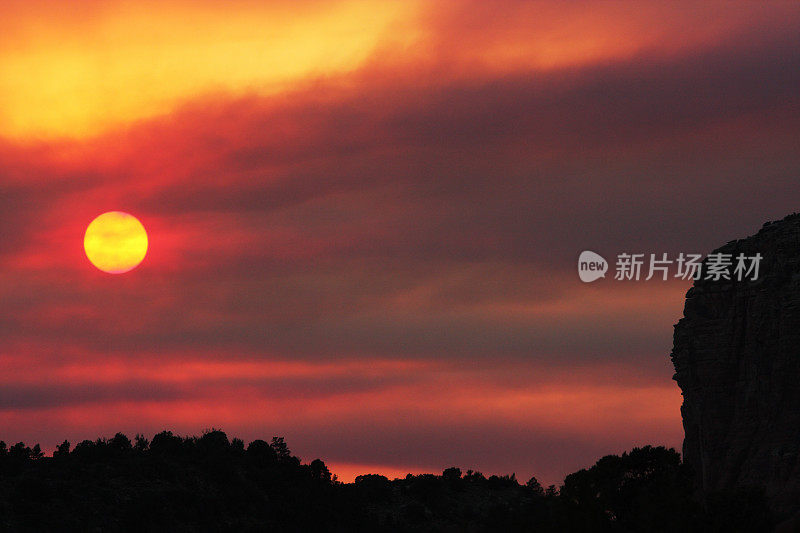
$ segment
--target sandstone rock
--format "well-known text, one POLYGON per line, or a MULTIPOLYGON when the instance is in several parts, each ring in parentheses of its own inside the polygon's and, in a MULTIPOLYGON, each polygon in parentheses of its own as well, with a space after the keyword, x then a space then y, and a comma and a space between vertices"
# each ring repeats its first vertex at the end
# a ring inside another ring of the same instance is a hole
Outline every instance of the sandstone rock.
POLYGON ((758 280, 728 281, 697 280, 687 293, 683 317, 675 326, 672 359, 676 372, 674 378, 682 390, 684 399, 681 409, 685 434, 683 449, 685 461, 694 467, 699 485, 705 491, 750 486, 763 486, 779 517, 800 511, 800 214, 793 214, 780 221, 766 224, 756 235, 724 245, 714 252, 763 256, 758 280))

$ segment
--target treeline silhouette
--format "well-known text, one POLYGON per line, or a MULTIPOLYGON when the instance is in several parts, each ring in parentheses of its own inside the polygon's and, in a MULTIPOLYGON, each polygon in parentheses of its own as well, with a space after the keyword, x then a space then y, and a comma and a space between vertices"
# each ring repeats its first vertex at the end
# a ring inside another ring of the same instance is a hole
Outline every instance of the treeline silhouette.
POLYGON ((38 444, 31 448, 21 442, 9 447, 0 440, 0 531, 501 531, 760 531, 771 526, 770 516, 763 494, 753 489, 698 498, 692 486, 692 475, 675 450, 648 446, 617 456, 605 456, 592 467, 567 475, 562 486, 543 488, 534 477, 522 484, 512 475, 486 477, 479 472, 448 468, 441 475, 423 474, 392 480, 377 474, 358 475, 354 483, 340 483, 319 458, 305 464, 292 454, 283 438, 256 440, 246 445, 239 439, 229 440, 225 433, 214 428, 197 437, 179 437, 166 430, 149 440, 138 434, 133 441, 119 432, 114 438, 80 442, 73 449, 66 440, 47 458, 38 444))

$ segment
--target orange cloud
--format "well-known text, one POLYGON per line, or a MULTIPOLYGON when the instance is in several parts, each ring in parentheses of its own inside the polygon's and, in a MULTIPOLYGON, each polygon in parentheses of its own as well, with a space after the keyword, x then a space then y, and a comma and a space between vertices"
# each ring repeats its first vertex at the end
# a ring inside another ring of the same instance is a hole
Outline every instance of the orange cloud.
POLYGON ((186 100, 210 93, 274 95, 308 82, 358 70, 366 65, 383 70, 388 79, 399 71, 424 71, 436 77, 546 70, 622 60, 643 53, 665 55, 713 44, 757 19, 781 22, 782 9, 774 8, 767 13, 756 5, 738 5, 736 9, 687 3, 638 3, 636 10, 621 2, 446 2, 341 0, 336 2, 187 2, 180 0, 136 2, 85 0, 64 5, 49 0, 15 1, 4 7, 4 36, 0 37, 0 135, 17 139, 93 136, 99 132, 172 111, 186 100))
POLYGON ((0 121, 0 134, 17 138, 91 135, 106 128, 167 112, 186 99, 208 92, 273 93, 298 80, 352 70, 363 62, 394 26, 406 18, 415 4, 408 2, 376 3, 360 1, 347 1, 331 3, 266 3, 244 2, 219 4, 174 2, 123 2, 88 4, 77 17, 45 2, 11 10, 3 24, 16 26, 12 45, 0 52, 0 98, 4 103, 0 121))

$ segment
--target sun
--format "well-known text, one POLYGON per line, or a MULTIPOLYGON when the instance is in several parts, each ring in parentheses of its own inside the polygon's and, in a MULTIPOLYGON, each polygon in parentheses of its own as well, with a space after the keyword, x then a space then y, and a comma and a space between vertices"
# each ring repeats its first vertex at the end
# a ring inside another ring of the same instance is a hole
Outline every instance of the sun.
POLYGON ((102 214, 95 218, 87 227, 84 239, 84 247, 87 258, 96 267, 105 272, 113 274, 119 274, 127 272, 138 266, 145 257, 148 247, 148 238, 145 228, 138 219, 128 213, 117 211, 111 211, 102 214))

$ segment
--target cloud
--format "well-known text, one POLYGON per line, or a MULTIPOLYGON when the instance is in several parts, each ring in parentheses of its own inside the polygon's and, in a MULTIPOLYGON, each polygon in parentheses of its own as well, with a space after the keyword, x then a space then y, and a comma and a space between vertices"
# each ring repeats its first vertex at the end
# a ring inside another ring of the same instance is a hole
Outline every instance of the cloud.
POLYGON ((534 474, 545 482, 558 482, 562 473, 584 466, 598 454, 617 452, 641 442, 644 433, 648 440, 676 446, 680 436, 680 421, 673 415, 681 400, 676 387, 641 380, 622 365, 615 369, 603 363, 574 367, 568 371, 530 363, 414 364, 399 361, 371 366, 358 361, 300 365, 290 362, 256 362, 238 365, 221 361, 198 366, 196 362, 174 363, 162 360, 130 362, 130 372, 113 359, 108 361, 109 374, 101 364, 92 380, 74 364, 56 371, 57 376, 77 378, 79 383, 44 383, 40 386, 2 384, 0 422, 32 438, 44 439, 44 449, 52 449, 54 439, 83 440, 93 431, 157 432, 164 426, 179 432, 197 432, 197 427, 222 426, 228 433, 249 440, 277 434, 286 435, 295 452, 306 458, 321 456, 331 464, 360 462, 380 468, 401 469, 409 465, 435 471, 454 464, 490 472, 516 472, 522 479, 534 474))
MULTIPOLYGON (((609 255, 623 251, 701 251, 723 239, 750 231, 737 217, 724 216, 735 202, 749 202, 759 181, 753 176, 735 184, 723 173, 738 136, 748 131, 747 144, 783 136, 793 112, 798 55, 781 34, 748 44, 728 43, 691 56, 632 60, 553 71, 542 77, 523 72, 488 79, 484 73, 426 84, 387 85, 381 70, 358 73, 359 86, 347 91, 338 79, 279 97, 199 100, 170 116, 74 146, 56 145, 33 167, 39 175, 54 172, 49 186, 15 184, 11 195, 42 203, 43 216, 23 225, 10 216, 8 232, 23 249, 9 259, 6 274, 16 280, 3 294, 10 317, 4 321, 7 334, 54 342, 66 337, 86 349, 116 352, 204 347, 316 357, 355 353, 370 357, 424 356, 473 357, 496 353, 521 357, 546 357, 565 351, 572 357, 634 358, 656 346, 668 349, 668 324, 677 318, 683 285, 669 289, 669 304, 624 315, 623 290, 616 287, 606 296, 612 319, 575 313, 589 301, 573 274, 576 252, 592 248, 609 255), (151 231, 151 249, 142 267, 126 280, 108 280, 88 266, 78 243, 86 221, 96 216, 99 206, 134 211, 151 231), (694 144, 682 167, 664 160, 694 144), (714 216, 739 232, 722 236, 714 216), (652 316, 633 331, 627 326, 638 316, 652 316), (708 198, 709 190, 726 184, 727 193, 708 198), (549 313, 547 303, 572 300, 549 313), (697 153, 704 142, 711 150, 702 157, 697 153), (698 183, 695 173, 712 174, 698 183)), ((779 212, 789 196, 771 195, 760 211, 779 212)), ((790 168, 797 156, 783 154, 781 169, 790 168)), ((650 289, 639 296, 643 308, 653 295, 650 289)))

